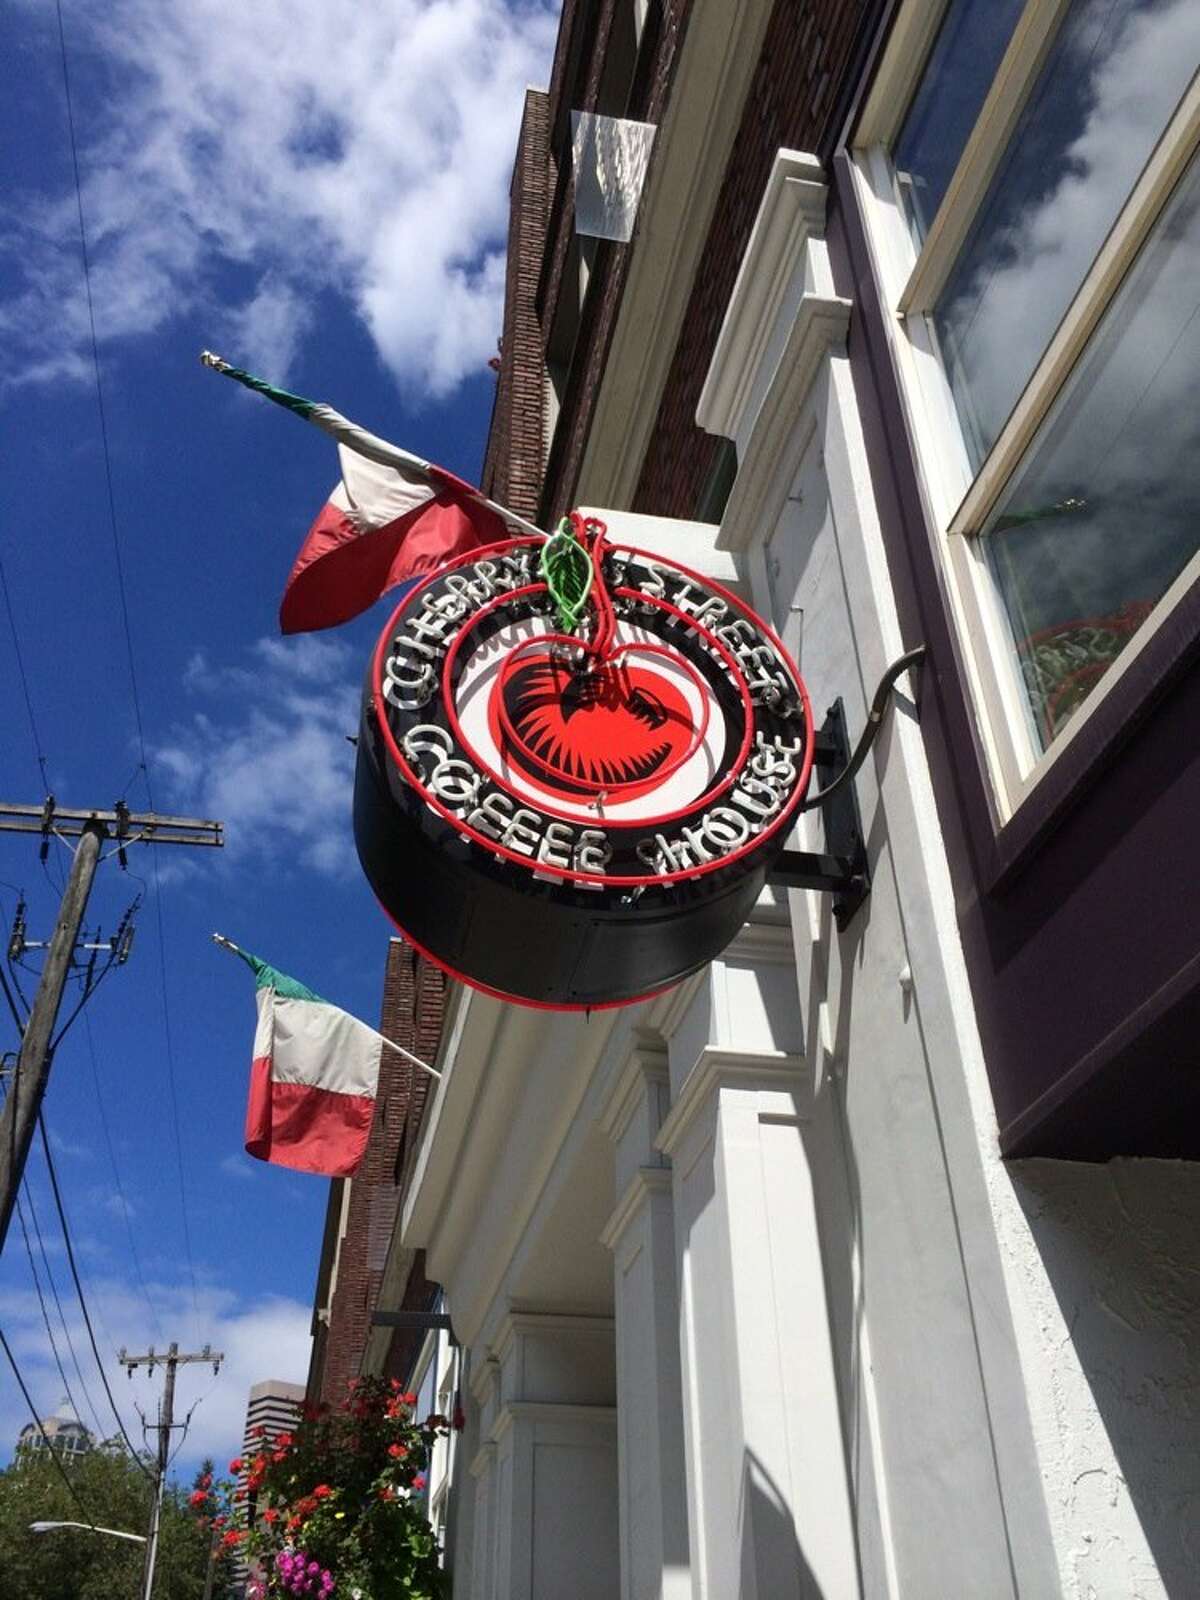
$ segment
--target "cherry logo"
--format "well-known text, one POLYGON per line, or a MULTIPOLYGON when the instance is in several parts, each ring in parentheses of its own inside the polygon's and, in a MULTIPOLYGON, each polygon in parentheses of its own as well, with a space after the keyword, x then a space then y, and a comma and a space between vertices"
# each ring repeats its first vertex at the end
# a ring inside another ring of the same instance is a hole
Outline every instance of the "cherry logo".
POLYGON ((680 688, 666 676, 641 663, 633 664, 618 652, 607 661, 580 663, 545 654, 512 663, 497 686, 497 709, 505 755, 537 782, 576 795, 618 792, 623 800, 655 787, 687 760, 699 742, 693 712, 680 688))

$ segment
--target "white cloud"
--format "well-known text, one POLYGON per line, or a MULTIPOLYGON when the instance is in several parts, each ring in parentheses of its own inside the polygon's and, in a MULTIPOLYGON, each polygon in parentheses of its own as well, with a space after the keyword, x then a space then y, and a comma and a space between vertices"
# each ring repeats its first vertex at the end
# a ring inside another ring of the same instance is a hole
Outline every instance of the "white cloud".
MULTIPOLYGON (((201 319, 232 357, 258 361, 281 381, 323 289, 345 294, 404 389, 445 394, 491 355, 500 328, 508 186, 525 86, 546 77, 559 9, 548 0, 394 0, 385 5, 296 4, 294 0, 110 0, 107 5, 72 9, 69 42, 81 84, 98 57, 111 83, 102 108, 78 119, 91 135, 81 153, 97 324, 102 341, 145 334, 179 313, 201 319), (240 306, 220 306, 215 278, 231 265, 251 272, 257 285, 240 306)), ((19 196, 9 209, 7 248, 25 286, 0 312, 10 376, 46 382, 85 376, 87 315, 81 292, 75 196, 19 196)))
POLYGON ((225 823, 226 857, 231 864, 253 854, 277 862, 294 861, 333 878, 351 873, 354 865, 349 799, 353 788, 354 748, 346 738, 357 730, 359 688, 350 650, 343 642, 305 635, 292 640, 264 638, 254 646, 246 665, 213 665, 202 651, 193 656, 184 674, 185 686, 204 704, 153 753, 154 766, 165 775, 173 803, 189 813, 220 818, 225 823))
MULTIPOLYGON (((240 1449, 249 1388, 269 1377, 304 1383, 309 1361, 311 1308, 286 1297, 256 1295, 249 1300, 225 1288, 201 1285, 196 1316, 189 1285, 150 1283, 147 1289, 161 1325, 193 1351, 207 1342, 225 1358, 215 1378, 210 1367, 195 1365, 179 1368, 176 1412, 180 1421, 197 1402, 177 1466, 185 1475, 202 1456, 212 1455, 221 1466, 240 1449)), ((122 1345, 139 1354, 157 1342, 145 1302, 117 1280, 94 1276, 89 1283, 89 1304, 110 1387, 130 1437, 140 1445, 142 1434, 138 1408, 152 1419, 163 1382, 161 1366, 152 1377, 142 1368, 129 1380, 117 1363, 116 1352, 122 1345)), ((32 1291, 0 1290, 0 1322, 41 1415, 55 1412, 64 1389, 47 1344, 40 1311, 32 1291)), ((105 1437, 118 1431, 97 1373, 77 1304, 63 1300, 68 1326, 105 1437)), ((6 1380, 0 1387, 0 1460, 5 1458, 29 1417, 16 1385, 6 1380)), ((82 1393, 74 1392, 83 1419, 94 1430, 97 1424, 82 1393)), ((79 1388, 69 1361, 66 1370, 75 1392, 79 1388)))

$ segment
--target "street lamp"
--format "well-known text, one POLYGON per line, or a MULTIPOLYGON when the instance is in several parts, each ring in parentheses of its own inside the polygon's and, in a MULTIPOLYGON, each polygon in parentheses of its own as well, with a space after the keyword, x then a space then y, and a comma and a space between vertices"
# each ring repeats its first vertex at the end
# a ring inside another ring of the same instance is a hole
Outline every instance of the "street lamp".
POLYGON ((146 1536, 134 1533, 117 1530, 71 1521, 39 1521, 29 1524, 29 1531, 39 1534, 62 1528, 80 1528, 84 1530, 142 1543, 146 1543, 146 1536))

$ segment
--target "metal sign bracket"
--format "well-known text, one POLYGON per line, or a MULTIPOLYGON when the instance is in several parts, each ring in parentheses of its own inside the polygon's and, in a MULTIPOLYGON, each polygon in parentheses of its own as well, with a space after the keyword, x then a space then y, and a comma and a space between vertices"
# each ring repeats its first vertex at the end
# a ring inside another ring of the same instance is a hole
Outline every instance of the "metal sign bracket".
POLYGON ((914 701, 919 703, 919 669, 926 651, 922 645, 898 658, 885 672, 871 704, 866 729, 851 755, 844 706, 840 697, 830 706, 815 741, 814 764, 821 785, 801 809, 822 811, 827 849, 823 853, 784 849, 777 859, 766 881, 777 887, 824 891, 833 895, 833 916, 840 932, 846 928, 870 892, 870 870, 854 779, 874 740, 896 680, 906 670, 914 670, 914 701))

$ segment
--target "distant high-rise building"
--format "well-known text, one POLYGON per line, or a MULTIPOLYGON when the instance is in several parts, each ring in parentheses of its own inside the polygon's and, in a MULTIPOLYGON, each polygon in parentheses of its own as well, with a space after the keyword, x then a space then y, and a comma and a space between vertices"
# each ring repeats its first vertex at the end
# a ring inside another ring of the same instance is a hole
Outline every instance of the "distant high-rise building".
POLYGON ((259 1439, 260 1428, 268 1439, 290 1429, 297 1423, 305 1394, 305 1386, 277 1379, 268 1379, 252 1387, 249 1394, 243 1445, 243 1455, 251 1455, 259 1439))
MULTIPOLYGON (((243 1468, 239 1476, 240 1488, 247 1489, 250 1459, 261 1447, 263 1442, 291 1429, 299 1420, 305 1393, 305 1386, 278 1379, 269 1379, 252 1386, 249 1393, 242 1447, 243 1468)), ((234 1564, 234 1578, 238 1593, 243 1588, 248 1574, 248 1565, 239 1552, 234 1564)), ((247 1525, 255 1518, 255 1497, 247 1492, 245 1501, 247 1525)))
POLYGON ((68 1459, 76 1458, 95 1448, 96 1440, 91 1431, 82 1423, 68 1397, 63 1395, 55 1414, 42 1419, 40 1425, 31 1422, 22 1429, 16 1445, 16 1456, 26 1458, 45 1454, 49 1445, 56 1455, 68 1459))

